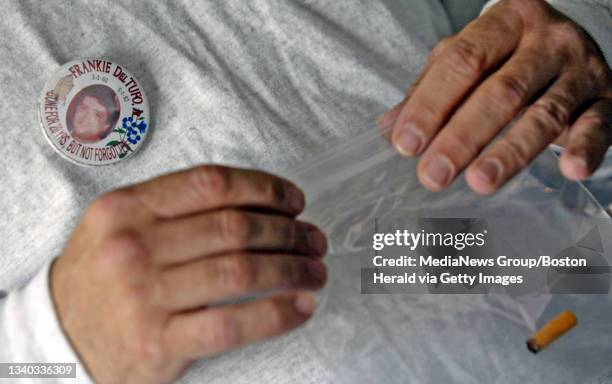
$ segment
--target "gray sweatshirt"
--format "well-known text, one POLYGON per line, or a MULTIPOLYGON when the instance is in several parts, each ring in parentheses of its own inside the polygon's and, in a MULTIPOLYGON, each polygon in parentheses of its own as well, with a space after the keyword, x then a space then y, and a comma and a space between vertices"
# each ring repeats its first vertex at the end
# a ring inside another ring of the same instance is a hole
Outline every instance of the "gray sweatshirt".
MULTIPOLYGON (((86 205, 102 192, 201 163, 216 163, 278 171, 370 127, 376 116, 397 102, 422 68, 428 54, 439 39, 455 32, 480 13, 485 1, 375 0, 314 0, 192 1, 150 2, 144 1, 80 2, 13 0, 3 3, 4 16, 0 22, 1 98, 0 120, 4 134, 0 136, 3 152, 0 209, 3 213, 0 228, 3 238, 0 248, 0 348, 0 362, 77 362, 79 384, 90 381, 61 329, 49 295, 48 266, 60 253, 86 205), (39 127, 37 117, 38 95, 48 77, 64 62, 83 57, 101 57, 120 63, 137 76, 148 96, 152 111, 151 132, 143 149, 129 160, 105 167, 81 167, 61 159, 47 143, 39 127)), ((195 364, 181 381, 187 383, 318 383, 337 382, 316 351, 294 333, 195 364)), ((584 26, 612 62, 611 2, 603 0, 554 0, 554 6, 584 26)))

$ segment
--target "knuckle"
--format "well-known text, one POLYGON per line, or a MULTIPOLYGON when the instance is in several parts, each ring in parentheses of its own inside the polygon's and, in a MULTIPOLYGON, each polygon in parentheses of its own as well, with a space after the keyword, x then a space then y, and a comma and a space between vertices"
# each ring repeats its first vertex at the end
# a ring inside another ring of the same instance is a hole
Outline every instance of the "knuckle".
POLYGON ((506 3, 514 10, 525 16, 525 17, 530 16, 540 16, 548 11, 545 0, 505 0, 506 3))
MULTIPOLYGON (((414 105, 405 109, 413 116, 419 116, 424 121, 434 122, 434 125, 441 121, 441 112, 433 100, 428 100, 424 98, 414 99, 414 105)), ((426 131, 431 130, 430 125, 428 124, 420 124, 421 128, 426 131)))
POLYGON ((520 143, 513 139, 505 139, 503 142, 503 149, 510 161, 514 169, 521 169, 528 165, 529 161, 528 152, 520 143))
POLYGON ((246 246, 249 239, 251 230, 251 221, 247 213, 236 210, 227 209, 221 212, 219 220, 219 228, 220 236, 228 242, 237 246, 246 246))
POLYGON ((588 58, 587 68, 590 69, 586 71, 585 76, 588 81, 599 86, 603 89, 607 88, 610 89, 612 80, 612 73, 606 63, 602 59, 599 54, 595 54, 588 58))
POLYGON ((283 242, 286 242, 287 246, 291 249, 296 249, 300 247, 300 236, 298 236, 298 231, 299 231, 297 222, 294 220, 288 220, 283 226, 282 230, 278 231, 283 237, 283 242))
POLYGON ((126 263, 133 264, 148 258, 148 251, 136 230, 124 230, 113 234, 103 240, 100 249, 99 256, 105 259, 109 259, 113 260, 117 263, 126 263))
POLYGON ((589 61, 591 57, 598 56, 596 47, 589 39, 585 33, 581 31, 579 27, 570 20, 565 21, 556 22, 549 35, 553 50, 565 63, 577 63, 582 66, 589 61))
POLYGON ((243 292, 249 289, 255 282, 257 272, 255 262, 247 256, 241 255, 232 255, 224 258, 219 267, 219 277, 222 284, 237 292, 243 292))
POLYGON ((452 37, 448 36, 447 37, 443 37, 435 46, 431 52, 430 57, 429 55, 430 60, 432 60, 436 58, 440 55, 440 53, 445 51, 451 42, 452 41, 452 37))
POLYGON ((238 333, 237 324, 234 318, 229 314, 219 311, 220 312, 209 313, 208 324, 204 329, 202 335, 202 343, 207 347, 211 345, 220 350, 225 350, 237 345, 238 337, 238 333))
POLYGON ((554 30, 554 34, 558 41, 563 42, 566 44, 572 44, 574 47, 576 42, 584 42, 585 36, 575 23, 569 20, 564 20, 556 24, 554 30))
POLYGON ((562 89, 563 94, 572 95, 583 95, 583 98, 589 98, 596 94, 601 85, 601 80, 597 71, 588 69, 584 67, 574 66, 572 65, 567 68, 564 75, 565 79, 562 89), (585 95, 592 95, 592 96, 587 96, 585 95))
POLYGON ((105 224, 110 224, 118 216, 125 212, 122 212, 125 208, 127 201, 129 198, 129 192, 122 190, 115 190, 117 191, 108 192, 95 199, 89 206, 86 213, 86 217, 95 223, 104 225, 105 224))
POLYGON ((203 165, 205 166, 200 166, 193 169, 191 181, 195 189, 200 193, 206 196, 211 195, 218 196, 222 196, 226 194, 230 191, 229 170, 221 166, 213 165, 203 165))
POLYGON ((553 134, 557 135, 563 132, 563 131, 568 124, 570 116, 570 110, 568 106, 568 101, 563 97, 558 95, 552 96, 538 99, 532 106, 532 112, 541 123, 536 125, 548 130, 553 134))
POLYGON ((591 151, 596 151, 600 150, 604 154, 612 143, 612 135, 608 132, 606 132, 601 129, 596 129, 583 133, 583 137, 581 138, 581 142, 585 143, 591 151))
POLYGON ((446 62, 454 72, 458 73, 459 75, 471 78, 478 78, 486 66, 486 56, 482 47, 464 38, 458 38, 453 41, 453 43, 448 45, 444 52, 446 58, 446 62))
POLYGON ((282 262, 275 271, 275 280, 280 283, 284 287, 288 287, 299 284, 306 273, 306 267, 300 269, 299 264, 291 261, 282 262))
POLYGON ((281 205, 285 200, 286 190, 284 184, 279 180, 271 180, 270 182, 266 183, 265 192, 266 199, 269 201, 281 205))
POLYGON ((597 127, 605 127, 606 123, 611 126, 612 122, 612 118, 607 121, 603 113, 599 111, 590 109, 584 112, 580 117, 581 121, 590 126, 597 127))
POLYGON ((502 75, 497 78, 497 81, 493 82, 487 96, 491 101, 495 108, 502 108, 507 109, 510 105, 510 109, 514 111, 522 105, 528 96, 528 88, 523 81, 515 77, 502 75))

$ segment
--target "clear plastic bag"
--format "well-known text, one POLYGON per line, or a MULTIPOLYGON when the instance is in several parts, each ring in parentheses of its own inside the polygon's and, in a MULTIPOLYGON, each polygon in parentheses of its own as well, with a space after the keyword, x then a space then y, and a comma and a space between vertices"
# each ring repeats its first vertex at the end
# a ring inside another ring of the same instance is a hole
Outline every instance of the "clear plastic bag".
MULTIPOLYGON (((536 253, 542 241, 559 241, 560 250, 566 244, 574 244, 588 232, 589 224, 593 219, 609 220, 607 214, 582 185, 566 181, 559 173, 556 156, 551 152, 544 153, 525 171, 516 177, 498 193, 489 197, 477 196, 460 177, 446 191, 433 194, 421 187, 416 176, 416 160, 400 158, 377 129, 364 133, 286 172, 306 192, 307 208, 303 217, 321 227, 327 233, 330 246, 326 260, 329 271, 328 285, 320 294, 317 314, 302 333, 305 343, 311 344, 334 377, 334 383, 503 383, 530 382, 555 383, 599 382, 610 374, 608 368, 612 362, 612 303, 609 295, 552 295, 544 289, 534 289, 522 295, 490 294, 463 295, 433 294, 360 294, 360 269, 372 254, 371 237, 375 220, 401 216, 453 218, 502 217, 530 217, 530 225, 512 227, 505 240, 518 251, 525 250, 536 253), (579 326, 542 353, 534 356, 526 350, 525 341, 533 331, 563 309, 573 309, 578 316, 579 326)), ((610 250, 610 240, 603 236, 604 247, 610 250)))

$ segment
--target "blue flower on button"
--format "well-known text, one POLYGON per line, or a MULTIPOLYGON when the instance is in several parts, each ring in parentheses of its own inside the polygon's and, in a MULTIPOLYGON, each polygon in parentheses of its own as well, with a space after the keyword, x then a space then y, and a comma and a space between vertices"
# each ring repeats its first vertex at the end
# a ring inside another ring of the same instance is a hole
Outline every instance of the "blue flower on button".
POLYGON ((146 132, 147 125, 143 117, 136 119, 130 116, 122 119, 122 126, 126 133, 126 141, 132 144, 136 144, 142 139, 142 135, 146 132))
POLYGON ((119 154, 119 158, 123 158, 129 154, 127 153, 134 150, 129 145, 134 145, 141 141, 143 136, 146 132, 148 126, 143 116, 139 116, 136 118, 131 116, 122 118, 122 126, 113 129, 113 132, 118 133, 120 137, 112 137, 111 140, 106 143, 106 146, 113 147, 118 146, 120 152, 119 154))

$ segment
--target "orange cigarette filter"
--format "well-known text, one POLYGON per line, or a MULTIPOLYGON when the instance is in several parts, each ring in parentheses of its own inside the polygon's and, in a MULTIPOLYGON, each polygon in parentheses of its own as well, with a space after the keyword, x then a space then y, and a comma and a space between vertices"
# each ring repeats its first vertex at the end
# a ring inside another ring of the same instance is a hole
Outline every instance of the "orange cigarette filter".
POLYGON ((531 338, 527 340, 527 346, 529 350, 535 354, 544 348, 571 329, 577 324, 577 318, 572 311, 567 310, 561 313, 546 324, 531 336, 531 338))

